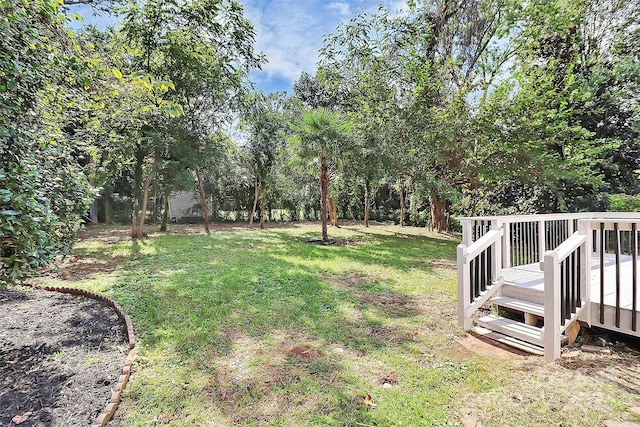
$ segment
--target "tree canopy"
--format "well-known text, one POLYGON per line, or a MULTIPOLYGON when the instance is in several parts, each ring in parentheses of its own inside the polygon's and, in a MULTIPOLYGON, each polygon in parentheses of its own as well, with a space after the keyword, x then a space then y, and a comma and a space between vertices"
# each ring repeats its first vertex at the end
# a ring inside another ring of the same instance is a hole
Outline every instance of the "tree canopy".
POLYGON ((327 239, 327 217, 337 226, 337 217, 428 226, 441 233, 456 229, 456 215, 630 209, 637 205, 639 161, 640 6, 637 1, 609 1, 413 0, 401 9, 381 7, 361 12, 326 36, 316 71, 301 74, 290 95, 258 93, 248 74, 268 59, 254 50, 256 32, 236 0, 188 0, 100 1, 91 3, 121 16, 120 22, 104 31, 89 27, 75 34, 66 28, 63 2, 56 0, 0 0, 2 37, 0 55, 0 229, 3 282, 19 280, 68 250, 83 217, 132 222, 132 237, 144 237, 144 222, 161 220, 166 231, 171 194, 179 189, 197 194, 196 208, 207 228, 209 219, 247 221, 322 219, 322 237, 327 239))

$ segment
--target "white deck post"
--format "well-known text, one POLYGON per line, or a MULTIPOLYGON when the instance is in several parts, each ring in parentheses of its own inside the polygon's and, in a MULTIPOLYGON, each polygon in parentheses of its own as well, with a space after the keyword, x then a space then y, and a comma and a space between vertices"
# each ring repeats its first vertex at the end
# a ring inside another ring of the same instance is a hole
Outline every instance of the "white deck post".
MULTIPOLYGON (((494 282, 498 280, 501 275, 503 257, 502 252, 502 238, 495 241, 494 247, 494 255, 492 256, 491 275, 494 282)), ((495 220, 492 221, 491 230, 500 230, 503 226, 502 221, 495 220)))
POLYGON ((463 219, 462 221, 461 219, 462 235, 462 243, 468 246, 472 244, 473 243, 472 238, 471 221, 467 219, 463 219))
POLYGON ((511 268, 511 235, 510 237, 511 223, 509 222, 503 222, 502 225, 503 229, 502 246, 502 268, 511 268))
POLYGON ((471 324, 470 319, 465 316, 466 307, 470 306, 470 271, 465 259, 467 251, 467 246, 463 243, 457 246, 457 265, 458 287, 458 321, 459 327, 467 331, 471 329, 471 324))
POLYGON ((581 317, 588 320, 586 322, 590 324, 591 314, 591 298, 590 294, 591 288, 591 266, 593 242, 593 233, 591 227, 591 222, 588 220, 578 220, 578 232, 586 236, 586 239, 580 250, 580 256, 582 263, 580 272, 581 276, 581 291, 582 303, 588 305, 585 309, 585 315, 581 317))
MULTIPOLYGON (((538 231, 539 261, 542 262, 544 261, 545 253, 546 249, 545 240, 545 220, 543 219, 538 221, 538 231)), ((554 248, 549 248, 552 249, 554 248)))
MULTIPOLYGON (((599 222, 594 222, 592 225, 596 231, 595 252, 595 253, 600 254, 600 252, 604 249, 602 248, 601 247, 601 240, 600 233, 599 222)), ((593 231, 591 231, 591 234, 593 234, 593 231)))
POLYGON ((560 304, 560 265, 558 261, 558 253, 555 251, 546 251, 544 257, 544 353, 547 360, 553 361, 560 357, 560 319, 561 315, 560 304))

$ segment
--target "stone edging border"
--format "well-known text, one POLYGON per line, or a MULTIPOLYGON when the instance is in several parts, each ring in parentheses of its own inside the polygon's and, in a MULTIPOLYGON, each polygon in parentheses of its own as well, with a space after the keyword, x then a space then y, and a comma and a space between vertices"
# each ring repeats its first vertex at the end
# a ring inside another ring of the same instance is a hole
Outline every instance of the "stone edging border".
POLYGON ((111 396, 107 405, 93 422, 90 427, 104 427, 113 416, 121 399, 121 395, 129 379, 131 372, 131 364, 136 360, 138 351, 131 321, 120 304, 114 300, 98 293, 78 288, 51 286, 43 286, 30 283, 24 282, 20 285, 32 288, 86 297, 103 302, 108 306, 114 309, 120 320, 124 322, 127 334, 129 352, 123 364, 122 372, 115 386, 113 387, 111 396))

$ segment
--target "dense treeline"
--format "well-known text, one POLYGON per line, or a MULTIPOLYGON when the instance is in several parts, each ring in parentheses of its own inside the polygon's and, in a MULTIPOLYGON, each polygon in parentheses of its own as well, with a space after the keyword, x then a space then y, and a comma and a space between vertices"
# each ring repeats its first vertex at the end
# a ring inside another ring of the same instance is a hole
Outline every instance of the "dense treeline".
POLYGON ((67 249, 92 199, 91 219, 131 221, 132 237, 143 237, 145 220, 158 221, 166 231, 169 194, 182 189, 197 194, 206 231, 209 219, 264 221, 282 219, 322 218, 324 239, 328 219, 336 226, 341 218, 390 220, 447 231, 454 227, 456 215, 620 209, 635 209, 640 158, 638 113, 640 32, 638 1, 598 1, 432 0, 410 1, 404 10, 363 12, 326 37, 316 73, 300 75, 292 95, 256 93, 247 76, 265 61, 254 49, 255 31, 236 0, 146 0, 124 5, 114 1, 96 2, 121 17, 117 26, 101 32, 92 27, 74 34, 64 28, 71 13, 57 0, 0 0, 2 34, 0 54, 0 223, 3 281, 17 280, 67 249))

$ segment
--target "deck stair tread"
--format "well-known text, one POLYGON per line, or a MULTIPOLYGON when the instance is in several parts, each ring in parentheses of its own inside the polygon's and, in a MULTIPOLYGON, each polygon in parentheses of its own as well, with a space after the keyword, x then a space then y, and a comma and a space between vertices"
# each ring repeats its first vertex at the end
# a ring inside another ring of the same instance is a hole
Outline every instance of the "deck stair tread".
POLYGON ((533 314, 537 316, 544 317, 544 305, 533 302, 515 298, 504 296, 499 296, 488 300, 493 304, 510 309, 533 314))
POLYGON ((544 344, 544 340, 542 336, 542 328, 526 324, 515 320, 493 315, 487 315, 477 321, 477 324, 483 327, 502 334, 533 344, 543 346, 544 344))
POLYGON ((519 350, 527 352, 531 354, 542 356, 544 355, 544 348, 540 346, 517 339, 482 327, 477 326, 473 328, 473 333, 478 335, 509 346, 519 350))

